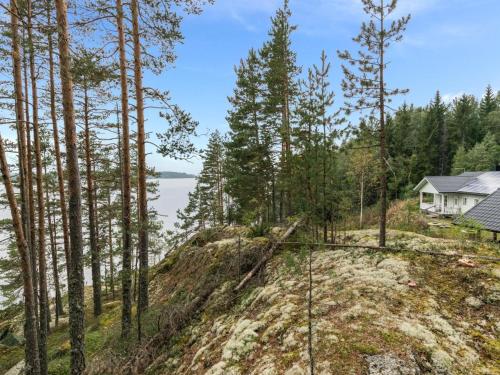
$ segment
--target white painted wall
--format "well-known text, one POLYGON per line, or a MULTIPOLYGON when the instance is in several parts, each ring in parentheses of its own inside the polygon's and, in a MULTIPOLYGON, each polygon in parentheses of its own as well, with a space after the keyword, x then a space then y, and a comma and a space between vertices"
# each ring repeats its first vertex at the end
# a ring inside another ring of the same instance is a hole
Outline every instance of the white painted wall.
POLYGON ((452 209, 452 210, 462 214, 467 212, 483 200, 484 200, 485 196, 474 195, 470 194, 443 194, 448 197, 448 209, 452 209))
MULTIPOLYGON (((471 209, 485 198, 485 196, 466 194, 449 193, 441 194, 428 182, 426 182, 419 191, 422 198, 422 193, 434 194, 434 205, 437 209, 441 206, 441 212, 451 214, 463 214, 471 209), (445 208, 444 206, 446 198, 447 204, 445 208)), ((423 204, 421 199, 421 209, 426 209, 423 204)))
POLYGON ((438 194, 438 191, 428 182, 426 182, 424 186, 420 189, 420 192, 434 194, 438 194))

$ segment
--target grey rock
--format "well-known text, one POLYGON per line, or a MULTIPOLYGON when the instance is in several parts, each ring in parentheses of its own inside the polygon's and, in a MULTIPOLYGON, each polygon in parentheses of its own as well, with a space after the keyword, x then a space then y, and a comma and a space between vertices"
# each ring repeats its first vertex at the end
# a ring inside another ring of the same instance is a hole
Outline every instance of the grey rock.
POLYGON ((470 296, 465 299, 466 304, 474 308, 478 308, 482 306, 483 304, 483 302, 479 299, 473 296, 470 296))
POLYGON ((366 361, 368 365, 368 375, 420 375, 421 373, 414 359, 409 360, 405 361, 395 356, 391 355, 375 355, 371 356, 367 356, 366 361))

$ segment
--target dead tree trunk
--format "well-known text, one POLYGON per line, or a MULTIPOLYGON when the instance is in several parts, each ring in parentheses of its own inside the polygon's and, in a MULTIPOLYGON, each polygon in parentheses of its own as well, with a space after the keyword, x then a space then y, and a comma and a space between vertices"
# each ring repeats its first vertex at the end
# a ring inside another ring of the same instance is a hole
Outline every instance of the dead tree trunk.
POLYGON ((120 76, 122 116, 122 175, 123 193, 122 216, 123 248, 122 271, 122 295, 123 299, 122 314, 122 337, 129 337, 131 326, 131 310, 132 304, 131 297, 131 255, 132 251, 131 228, 131 194, 130 171, 129 121, 128 106, 127 65, 125 46, 125 40, 123 22, 123 9, 121 0, 116 0, 117 20, 117 28, 119 43, 120 76))
POLYGON ((284 242, 295 232, 297 228, 302 222, 301 220, 298 220, 292 224, 277 242, 273 243, 261 259, 257 263, 254 267, 233 290, 237 292, 243 288, 246 284, 260 269, 269 259, 271 259, 274 253, 281 245, 284 242))
POLYGON ((69 47, 69 36, 66 4, 65 0, 55 0, 56 6, 59 41, 60 72, 62 88, 62 96, 65 131, 67 163, 67 171, 69 198, 69 204, 68 208, 69 214, 70 248, 70 276, 68 282, 71 350, 71 375, 81 375, 85 369, 84 340, 84 288, 82 231, 81 214, 81 185, 78 161, 77 138, 74 109, 73 94, 73 85, 71 67, 71 59, 69 47))

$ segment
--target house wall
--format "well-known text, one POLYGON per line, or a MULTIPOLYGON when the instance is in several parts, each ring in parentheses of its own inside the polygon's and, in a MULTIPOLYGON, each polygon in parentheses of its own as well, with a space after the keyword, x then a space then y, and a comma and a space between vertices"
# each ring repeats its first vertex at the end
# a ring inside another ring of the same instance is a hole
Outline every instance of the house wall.
MULTIPOLYGON (((429 182, 426 182, 424 186, 418 191, 421 193, 433 194, 434 200, 434 208, 435 210, 444 214, 463 214, 471 209, 485 198, 484 196, 469 194, 447 193, 440 194, 429 182), (445 208, 444 204, 447 199, 447 204, 445 208)), ((425 208, 421 200, 421 209, 425 208)))
POLYGON ((458 194, 451 193, 442 195, 447 197, 447 208, 451 213, 458 214, 462 214, 468 211, 483 200, 486 197, 477 195, 467 194, 458 194))
POLYGON ((426 182, 424 186, 419 190, 420 192, 434 194, 438 194, 438 191, 428 182, 426 182))

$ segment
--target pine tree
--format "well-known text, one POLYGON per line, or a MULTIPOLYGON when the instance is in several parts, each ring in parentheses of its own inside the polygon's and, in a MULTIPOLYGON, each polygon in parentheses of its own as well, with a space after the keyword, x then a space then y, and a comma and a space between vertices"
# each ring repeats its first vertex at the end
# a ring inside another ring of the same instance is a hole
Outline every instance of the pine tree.
POLYGON ((389 21, 397 6, 397 0, 362 0, 364 12, 370 17, 370 21, 362 23, 360 34, 353 40, 360 45, 359 56, 354 57, 347 51, 339 52, 339 57, 344 60, 350 65, 356 67, 358 71, 354 74, 348 66, 342 65, 345 78, 341 84, 346 98, 353 101, 346 106, 348 114, 353 110, 371 110, 370 116, 374 119, 377 112, 380 153, 380 228, 379 243, 381 247, 385 246, 386 240, 387 182, 387 162, 388 158, 386 146, 386 114, 387 106, 391 101, 391 97, 406 92, 406 90, 396 89, 389 89, 386 84, 385 75, 387 67, 386 59, 386 52, 391 45, 402 40, 402 36, 410 19, 410 15, 401 18, 394 21, 389 21))
POLYGON ((46 260, 45 245, 45 207, 44 180, 41 145, 41 135, 38 112, 39 108, 38 99, 38 91, 36 74, 34 41, 33 32, 33 17, 32 0, 27 0, 27 25, 29 61, 29 67, 31 84, 32 104, 32 111, 36 176, 37 206, 37 226, 38 231, 37 236, 38 241, 37 245, 38 253, 39 301, 39 338, 40 370, 41 374, 47 374, 48 369, 47 360, 47 345, 49 310, 48 300, 46 260))
POLYGON ((294 132, 294 148, 298 151, 294 159, 297 165, 294 169, 295 175, 299 179, 299 183, 295 184, 297 200, 301 200, 301 191, 308 191, 307 199, 301 204, 315 225, 320 225, 323 230, 323 239, 327 242, 328 230, 328 223, 331 219, 331 203, 334 197, 334 187, 332 186, 334 162, 332 158, 334 145, 338 134, 334 127, 338 121, 338 113, 332 113, 331 107, 334 103, 334 94, 330 89, 329 77, 330 69, 326 54, 323 52, 321 56, 321 63, 319 67, 315 65, 309 70, 307 81, 301 83, 302 93, 297 108, 298 125, 294 132), (306 178, 301 184, 300 179, 306 178))
POLYGON ((480 125, 479 110, 478 102, 474 96, 465 94, 454 100, 451 110, 450 127, 449 131, 453 144, 464 147, 467 150, 473 147, 477 143, 481 141, 484 135, 480 125))
POLYGON ((291 144, 291 126, 293 107, 296 101, 298 93, 297 77, 301 71, 296 62, 296 54, 291 47, 291 36, 298 27, 290 24, 291 13, 288 0, 284 0, 283 5, 271 20, 272 24, 269 34, 270 40, 264 44, 260 54, 263 61, 265 88, 263 92, 263 102, 267 125, 273 132, 273 138, 277 136, 281 147, 279 165, 280 169, 277 183, 279 192, 279 216, 280 221, 293 212, 291 192, 291 186, 292 169, 290 164, 292 155, 291 144))
POLYGON ((488 115, 494 111, 498 110, 500 104, 497 100, 496 96, 491 86, 492 85, 488 85, 484 95, 480 102, 479 114, 481 121, 485 121, 488 115))
POLYGON ((141 337, 141 313, 147 309, 149 303, 148 290, 148 212, 147 201, 146 168, 145 134, 144 125, 144 104, 142 78, 142 74, 141 43, 139 29, 139 2, 136 0, 131 0, 131 7, 133 31, 134 57, 134 77, 136 100, 137 121, 138 173, 138 211, 139 231, 138 236, 139 266, 139 287, 138 310, 139 340, 141 337))
POLYGON ((495 94, 492 88, 489 84, 485 93, 480 103, 479 115, 481 123, 481 128, 482 132, 486 133, 490 133, 495 135, 497 142, 500 143, 500 93, 495 94))
POLYGON ((27 204, 26 200, 28 196, 27 189, 27 179, 28 171, 27 154, 29 154, 27 147, 26 130, 27 126, 24 109, 24 99, 22 84, 21 61, 18 26, 19 19, 18 4, 17 0, 10 0, 12 52, 16 116, 16 124, 18 131, 21 154, 20 159, 23 178, 21 189, 23 198, 25 217, 23 221, 27 225, 23 228, 19 214, 4 149, 3 141, 0 137, 0 161, 1 171, 7 194, 16 236, 16 241, 19 253, 23 278, 25 305, 25 335, 26 339, 25 356, 28 374, 40 374, 39 350, 37 333, 36 308, 36 298, 33 275, 32 249, 29 248, 25 233, 27 233, 30 225, 27 204))
POLYGON ((121 143, 122 149, 121 153, 122 163, 121 167, 122 173, 122 233, 123 237, 122 248, 123 255, 122 264, 122 297, 123 301, 122 310, 122 337, 128 337, 130 333, 132 318, 131 271, 132 264, 131 221, 131 197, 130 166, 129 124, 128 103, 127 64, 125 46, 125 37, 123 21, 124 16, 122 3, 121 0, 116 0, 116 17, 119 46, 120 86, 121 91, 122 139, 121 143))
POLYGON ((427 150, 427 156, 428 158, 430 153, 434 159, 431 159, 430 163, 433 170, 432 175, 448 175, 450 167, 449 150, 449 137, 448 126, 446 118, 447 107, 442 101, 439 91, 437 91, 434 99, 430 104, 427 112, 426 125, 429 136, 426 141, 422 140, 422 147, 425 143, 427 150))
POLYGON ((62 0, 55 0, 57 16, 59 48, 60 71, 62 91, 62 99, 65 129, 66 149, 66 158, 69 199, 68 204, 70 239, 70 268, 68 284, 70 324, 71 352, 71 374, 75 375, 83 373, 85 369, 84 334, 84 294, 83 253, 81 213, 81 184, 78 163, 77 138, 74 109, 73 90, 73 82, 71 70, 72 65, 69 44, 69 36, 66 1, 62 0))
POLYGON ((246 61, 241 61, 240 66, 236 69, 237 81, 233 96, 228 99, 232 107, 228 113, 227 119, 230 128, 229 139, 226 143, 227 155, 225 174, 227 179, 226 190, 233 199, 236 207, 234 214, 237 221, 251 223, 255 222, 262 223, 272 217, 271 222, 276 218, 275 205, 275 197, 269 186, 269 181, 273 179, 274 173, 272 169, 271 136, 264 120, 263 105, 263 83, 262 66, 258 56, 254 50, 250 50, 246 61), (266 210, 272 214, 266 214, 266 210))
POLYGON ((83 97, 82 115, 83 119, 84 137, 85 172, 87 187, 86 196, 87 200, 88 216, 89 236, 91 259, 93 295, 94 316, 98 316, 102 313, 101 290, 101 266, 99 241, 97 233, 98 228, 95 195, 97 189, 93 169, 94 152, 91 141, 91 127, 90 123, 93 117, 90 113, 95 112, 97 106, 105 95, 99 91, 100 86, 111 76, 111 70, 101 65, 99 61, 100 55, 96 50, 89 50, 79 49, 78 56, 74 60, 73 69, 73 73, 75 85, 82 93, 83 97))
POLYGON ((59 198, 63 233, 64 249, 67 274, 69 280, 70 251, 69 234, 68 214, 67 212, 66 195, 64 185, 64 177, 60 147, 59 135, 59 131, 57 119, 56 101, 54 63, 53 53, 52 18, 52 0, 47 0, 47 33, 48 49, 49 71, 50 112, 53 132, 53 138, 56 168, 58 180, 59 198))
POLYGON ((224 153, 223 141, 219 132, 215 131, 210 136, 206 150, 204 152, 204 157, 203 168, 198 178, 200 197, 205 207, 204 211, 208 213, 207 218, 211 226, 223 225, 225 217, 224 200, 224 179, 223 175, 224 153))

